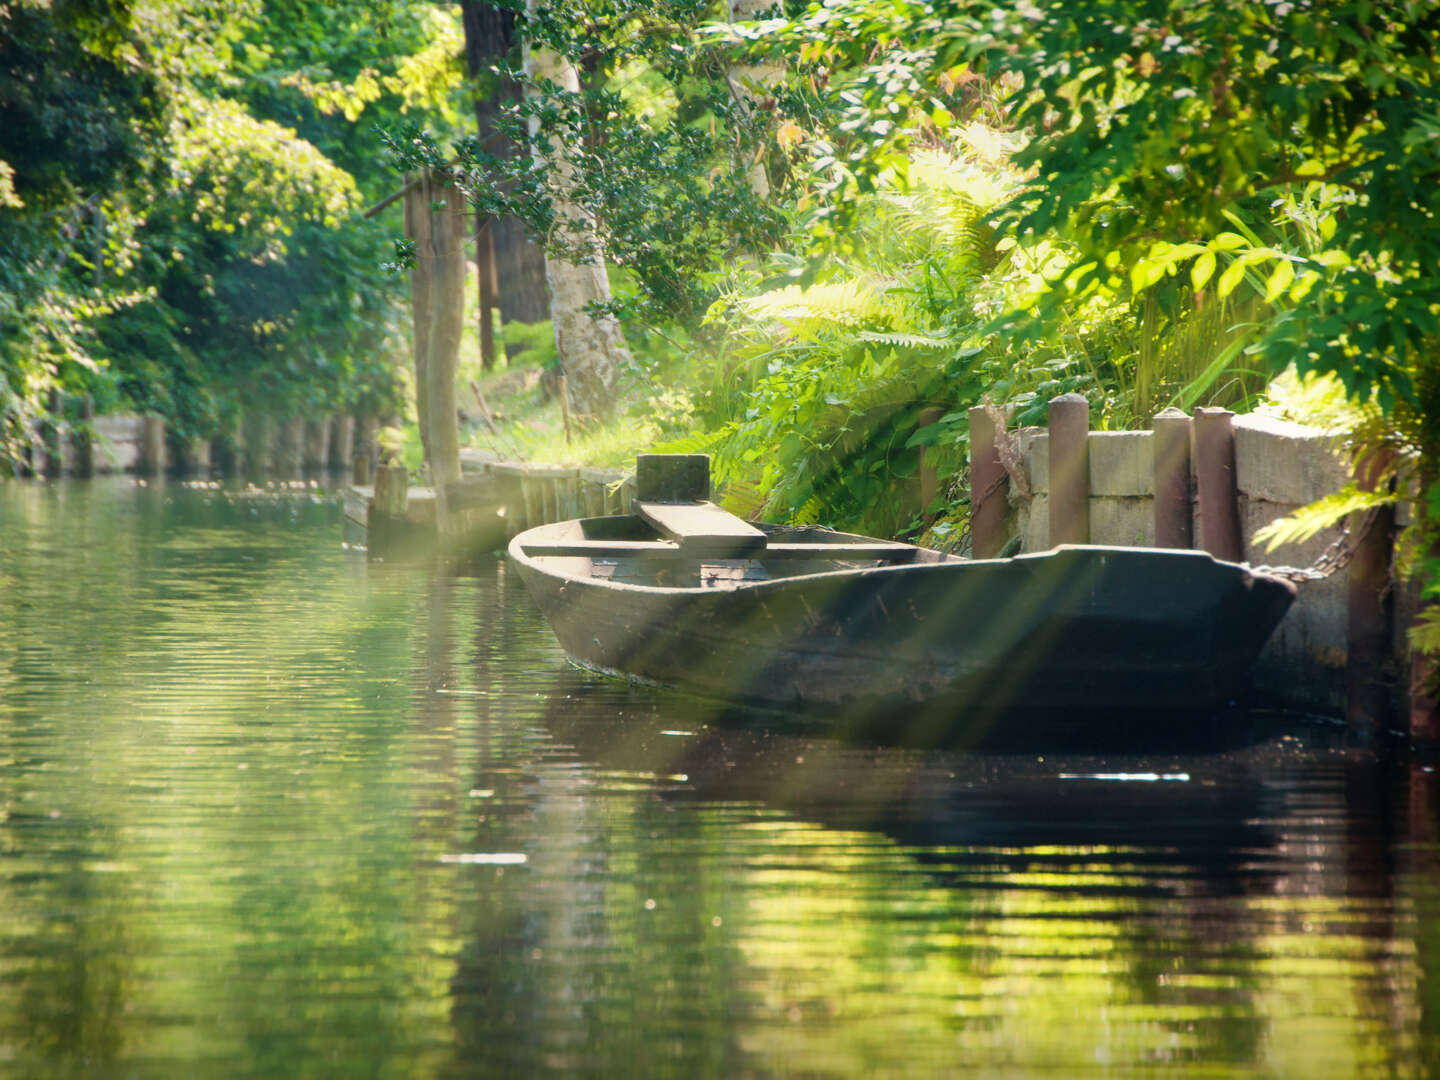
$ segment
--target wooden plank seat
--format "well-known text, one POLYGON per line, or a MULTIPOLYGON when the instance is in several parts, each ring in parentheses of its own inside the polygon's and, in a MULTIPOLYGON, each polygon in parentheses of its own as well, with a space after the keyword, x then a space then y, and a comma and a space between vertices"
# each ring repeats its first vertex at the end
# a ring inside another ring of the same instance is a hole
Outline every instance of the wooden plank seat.
POLYGON ((525 542, 522 550, 531 557, 581 557, 621 559, 642 557, 693 561, 726 558, 875 560, 899 563, 913 561, 917 549, 910 545, 880 542, 870 543, 839 542, 835 543, 771 543, 761 549, 737 556, 724 556, 707 553, 698 554, 680 544, 666 541, 580 540, 525 542))
POLYGON ((762 531, 708 501, 676 503, 637 500, 634 504, 634 513, 676 544, 690 557, 735 558, 751 557, 765 550, 767 539, 762 531))

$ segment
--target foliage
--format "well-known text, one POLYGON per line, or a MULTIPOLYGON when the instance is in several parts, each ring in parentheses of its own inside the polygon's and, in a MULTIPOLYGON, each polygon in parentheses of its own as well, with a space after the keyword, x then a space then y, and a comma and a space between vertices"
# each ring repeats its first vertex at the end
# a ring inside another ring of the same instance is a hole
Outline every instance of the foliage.
POLYGON ((364 97, 363 108, 381 117, 408 112, 442 120, 453 113, 455 23, 427 4, 400 0, 380 5, 181 4, 177 1, 22 3, 0 7, 0 263, 0 459, 21 454, 40 401, 51 387, 94 394, 100 407, 140 407, 161 410, 181 434, 213 434, 241 407, 276 411, 390 408, 397 392, 392 357, 400 350, 399 283, 379 270, 384 224, 360 221, 358 208, 394 183, 358 125, 323 111, 344 93, 305 94, 319 80, 355 80, 363 70, 378 70, 381 92, 364 97))

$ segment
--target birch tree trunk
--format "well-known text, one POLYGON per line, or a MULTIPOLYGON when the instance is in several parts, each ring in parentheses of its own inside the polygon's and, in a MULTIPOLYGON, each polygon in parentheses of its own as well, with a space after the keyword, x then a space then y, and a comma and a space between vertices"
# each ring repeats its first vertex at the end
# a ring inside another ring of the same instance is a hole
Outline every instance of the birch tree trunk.
MULTIPOLYGON (((760 65, 732 65, 727 68, 725 76, 731 95, 748 118, 755 112, 757 91, 774 85, 784 73, 781 65, 771 63, 760 65)), ((770 199, 771 187, 763 160, 758 155, 744 167, 748 182, 756 198, 763 201, 770 199)), ((773 0, 727 0, 728 21, 733 23, 750 20, 773 5, 773 0)))
MULTIPOLYGON (((611 315, 593 316, 587 309, 588 304, 609 302, 611 295, 602 255, 597 251, 591 258, 577 263, 546 255, 546 272, 557 351, 568 380, 573 410, 583 415, 605 414, 613 403, 619 372, 631 359, 620 325, 611 315)), ((594 223, 585 210, 564 194, 572 185, 573 167, 568 164, 567 150, 581 135, 577 131, 550 132, 548 158, 536 147, 536 163, 551 167, 560 195, 555 205, 563 238, 592 250, 598 248, 594 223)), ((531 84, 548 81, 573 94, 580 90, 577 70, 565 57, 527 41, 525 47, 525 72, 531 84)), ((527 0, 527 12, 534 18, 538 8, 538 0, 527 0)), ((538 119, 530 118, 532 136, 539 134, 538 119)))

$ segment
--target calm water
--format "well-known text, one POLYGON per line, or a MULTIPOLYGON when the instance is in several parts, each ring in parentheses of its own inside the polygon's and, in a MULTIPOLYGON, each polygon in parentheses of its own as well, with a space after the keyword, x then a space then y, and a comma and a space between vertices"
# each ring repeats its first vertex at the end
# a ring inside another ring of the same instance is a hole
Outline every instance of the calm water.
POLYGON ((337 504, 314 496, 255 497, 124 480, 62 485, 0 484, 0 1076, 51 1077, 875 1076, 947 1074, 1425 1076, 1440 1054, 1440 883, 1436 775, 1411 765, 1388 771, 1290 737, 1211 756, 1084 759, 920 753, 839 744, 723 723, 690 698, 603 681, 569 667, 515 579, 498 560, 453 580, 344 552, 337 504))

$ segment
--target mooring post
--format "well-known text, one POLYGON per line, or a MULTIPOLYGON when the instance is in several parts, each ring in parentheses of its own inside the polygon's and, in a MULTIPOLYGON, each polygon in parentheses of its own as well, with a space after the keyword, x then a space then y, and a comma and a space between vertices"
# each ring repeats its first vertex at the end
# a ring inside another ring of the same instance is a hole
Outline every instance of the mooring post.
POLYGON ((649 502, 687 502, 708 500, 711 496, 710 459, 708 454, 639 454, 636 458, 636 498, 649 502))
POLYGON ((63 476, 66 471, 65 449, 64 394, 58 389, 52 389, 48 396, 47 411, 42 428, 42 435, 45 446, 45 471, 47 476, 56 477, 63 476))
POLYGON ((408 511, 409 479, 408 470, 401 464, 386 464, 376 467, 372 507, 375 514, 395 520, 405 519, 408 511))
POLYGON ((143 418, 139 459, 137 465, 137 471, 143 475, 155 475, 165 467, 165 425, 162 417, 152 414, 146 414, 143 418))
MULTIPOLYGON (((1440 742, 1440 673, 1434 658, 1416 650, 1412 654, 1409 687, 1409 707, 1408 727, 1412 739, 1433 743, 1440 742)), ((1421 460, 1419 490, 1423 493, 1434 489, 1440 464, 1433 461, 1421 460)), ((1440 605, 1440 600, 1426 598, 1422 592, 1417 617, 1422 615, 1440 605)), ((1440 559, 1440 538, 1430 545, 1427 555, 1429 559, 1440 559)), ((1412 510, 1417 514, 1423 512, 1421 506, 1417 505, 1412 510)))
POLYGON ((355 439, 356 425, 354 417, 350 415, 343 415, 332 418, 332 441, 330 449, 329 466, 334 469, 342 470, 350 466, 355 455, 355 439))
POLYGON ((1152 419, 1154 463, 1154 506, 1155 546, 1159 548, 1188 549, 1193 548, 1193 514, 1191 498, 1191 420, 1182 410, 1167 407, 1152 419))
POLYGON ((1089 402, 1082 394, 1068 393, 1052 399, 1049 404, 1049 542, 1052 547, 1062 544, 1085 544, 1089 542, 1089 402))
POLYGON ((1008 475, 999 456, 996 425, 990 411, 984 405, 969 409, 970 443, 971 534, 974 558, 996 558, 1003 549, 1006 539, 1006 520, 1008 504, 1008 475))
POLYGON ((93 476, 95 469, 94 400, 90 394, 86 394, 82 399, 80 407, 80 424, 75 434, 76 474, 83 477, 93 476))
POLYGON ((304 471, 310 473, 322 471, 327 467, 329 458, 329 447, 330 425, 328 417, 305 420, 303 430, 303 443, 302 466, 304 471))
POLYGON ((275 425, 269 414, 258 410, 246 412, 244 437, 247 450, 246 457, 247 473, 262 479, 273 467, 274 457, 274 431, 275 425))
MULTIPOLYGON (((1392 593, 1391 586, 1395 513, 1393 504, 1352 515, 1350 528, 1357 538, 1348 571, 1347 604, 1346 720, 1351 737, 1363 745, 1372 745, 1383 732, 1389 709, 1389 690, 1383 669, 1392 649, 1392 593)), ((1364 490, 1373 490, 1387 476, 1394 457, 1390 452, 1372 453, 1356 464, 1356 482, 1364 490)))
POLYGON ((1233 413, 1226 409, 1201 407, 1194 411, 1193 433, 1196 481, 1202 548, 1217 559, 1232 562, 1243 561, 1243 547, 1238 514, 1233 413))

